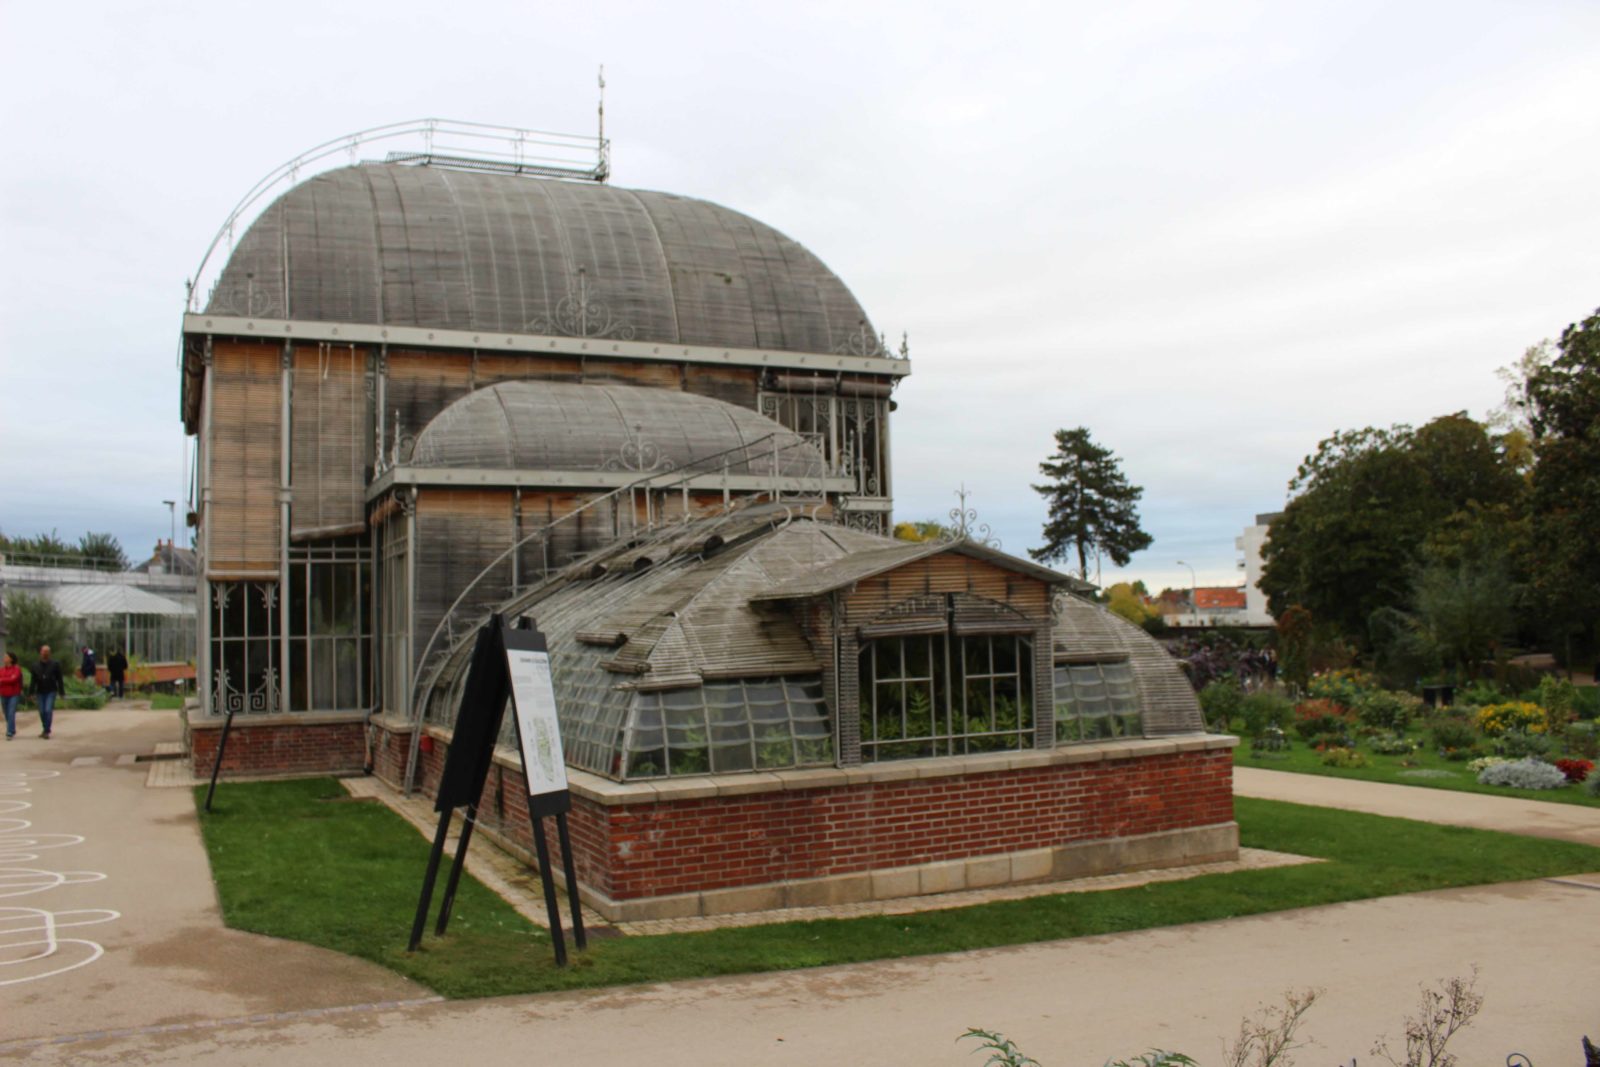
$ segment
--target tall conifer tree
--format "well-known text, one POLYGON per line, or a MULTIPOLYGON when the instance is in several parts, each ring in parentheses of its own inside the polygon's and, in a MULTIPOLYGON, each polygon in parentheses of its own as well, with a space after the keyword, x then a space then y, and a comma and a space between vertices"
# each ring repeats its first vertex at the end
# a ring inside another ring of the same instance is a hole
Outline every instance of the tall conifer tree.
POLYGON ((1133 553, 1149 547, 1153 540, 1140 526, 1136 505, 1144 490, 1127 482, 1115 453, 1094 443, 1085 427, 1055 431, 1056 451, 1039 468, 1050 481, 1032 487, 1047 500, 1047 518, 1042 531, 1044 546, 1028 550, 1034 559, 1048 563, 1076 555, 1080 577, 1087 580, 1089 554, 1100 550, 1119 566, 1127 566, 1133 553))

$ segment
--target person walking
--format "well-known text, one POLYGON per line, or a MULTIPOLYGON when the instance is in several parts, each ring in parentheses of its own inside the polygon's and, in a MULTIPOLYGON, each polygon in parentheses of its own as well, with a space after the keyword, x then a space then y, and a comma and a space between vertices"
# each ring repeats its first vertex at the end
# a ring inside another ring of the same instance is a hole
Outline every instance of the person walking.
POLYGON ((16 726, 16 709, 23 689, 23 672, 14 653, 8 651, 0 668, 0 704, 3 708, 7 742, 14 738, 16 726))
POLYGON ((97 663, 94 651, 91 647, 85 646, 82 650, 82 656, 80 666, 80 677, 91 684, 97 684, 97 663))
POLYGON ((37 698, 42 728, 41 738, 50 739, 54 706, 58 696, 65 692, 65 682, 60 663, 52 659, 50 646, 42 645, 39 652, 39 660, 32 673, 32 689, 37 698))
POLYGON ((129 662, 118 646, 107 660, 109 685, 113 698, 121 700, 124 696, 124 681, 129 662))

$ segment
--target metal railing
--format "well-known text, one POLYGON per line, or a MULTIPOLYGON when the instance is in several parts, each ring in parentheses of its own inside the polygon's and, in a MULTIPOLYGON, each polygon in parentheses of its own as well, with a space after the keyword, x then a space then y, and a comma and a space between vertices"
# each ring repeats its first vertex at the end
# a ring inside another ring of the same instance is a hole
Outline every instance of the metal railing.
MULTIPOLYGON (((721 473, 726 480, 734 466, 771 457, 773 482, 767 492, 773 503, 782 503, 783 483, 816 480, 816 499, 827 499, 827 478, 837 475, 822 459, 812 443, 787 432, 769 434, 748 443, 694 461, 672 470, 648 473, 633 482, 596 497, 515 542, 486 565, 459 593, 436 625, 416 661, 412 688, 411 741, 404 786, 409 794, 413 784, 418 747, 424 716, 445 666, 474 639, 478 628, 488 620, 492 609, 466 607, 470 596, 499 566, 529 544, 542 540, 546 550, 538 580, 498 601, 497 610, 502 610, 578 568, 593 567, 597 554, 627 552, 638 534, 670 525, 681 525, 710 516, 694 514, 687 504, 691 481, 721 473), (629 531, 616 530, 613 544, 551 570, 547 544, 557 529, 608 503, 620 501, 625 494, 628 498, 629 531), (784 454, 804 447, 818 458, 811 471, 801 474, 783 475, 780 460, 784 454), (675 491, 681 492, 685 506, 673 517, 655 516, 650 494, 675 491), (642 529, 632 524, 638 513, 638 493, 645 493, 645 523, 642 529), (456 618, 471 612, 472 619, 461 619, 461 634, 456 633, 456 618)), ((724 513, 736 502, 748 502, 752 496, 745 490, 737 498, 724 486, 724 513)))
POLYGON ((250 188, 230 212, 205 251, 193 277, 187 282, 186 311, 199 312, 221 274, 227 255, 213 259, 222 245, 230 254, 235 233, 254 218, 248 214, 270 194, 298 183, 302 177, 341 165, 355 165, 360 148, 379 143, 413 141, 409 149, 389 151, 385 161, 446 166, 600 182, 607 181, 610 171, 610 141, 602 135, 591 137, 436 118, 421 118, 369 128, 326 141, 300 154, 269 172, 250 188))

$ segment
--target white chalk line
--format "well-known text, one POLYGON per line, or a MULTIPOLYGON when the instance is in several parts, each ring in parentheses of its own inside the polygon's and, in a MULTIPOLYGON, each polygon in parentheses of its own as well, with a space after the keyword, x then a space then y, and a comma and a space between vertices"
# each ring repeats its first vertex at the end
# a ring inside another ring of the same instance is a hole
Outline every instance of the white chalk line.
MULTIPOLYGON (((61 930, 103 923, 122 918, 119 912, 108 909, 77 909, 57 912, 31 906, 0 905, 0 987, 47 979, 81 968, 103 957, 105 948, 93 940, 58 936, 61 930)), ((89 884, 106 880, 105 873, 90 871, 56 871, 20 865, 38 861, 40 852, 82 844, 86 839, 82 835, 31 832, 33 823, 18 816, 32 807, 28 801, 9 799, 0 801, 0 882, 0 900, 26 896, 65 886, 89 884)), ((0 795, 32 794, 32 785, 58 777, 61 772, 34 770, 0 772, 0 795)))

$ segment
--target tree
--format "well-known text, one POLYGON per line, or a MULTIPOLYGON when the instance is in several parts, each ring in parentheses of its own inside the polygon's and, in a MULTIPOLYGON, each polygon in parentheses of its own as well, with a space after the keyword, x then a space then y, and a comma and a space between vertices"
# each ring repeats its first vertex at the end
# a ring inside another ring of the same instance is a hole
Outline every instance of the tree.
POLYGON ((70 625, 49 600, 41 596, 20 592, 14 592, 6 597, 7 647, 24 663, 32 663, 41 645, 50 645, 58 658, 71 659, 72 632, 70 625))
POLYGON ((1056 452, 1039 466, 1049 483, 1031 487, 1047 500, 1047 517, 1043 530, 1044 545, 1028 551, 1034 559, 1049 563, 1076 554, 1079 576, 1087 581, 1089 553, 1104 552, 1117 566, 1126 566, 1134 553, 1149 547, 1153 540, 1140 526, 1136 505, 1144 490, 1128 483, 1113 452, 1094 444, 1086 427, 1055 431, 1056 452))
POLYGON ((128 560, 117 538, 110 533, 90 532, 79 539, 78 552, 87 566, 100 570, 111 570, 122 571, 128 569, 128 560))
POLYGON ((1600 309, 1581 323, 1569 326, 1557 341, 1558 356, 1544 364, 1536 362, 1525 384, 1535 459, 1531 480, 1529 566, 1536 611, 1546 622, 1556 651, 1570 668, 1574 656, 1592 652, 1600 640, 1595 620, 1600 618, 1600 554, 1593 549, 1600 534, 1600 424, 1600 314, 1600 309))
MULTIPOLYGON (((1426 562, 1423 547, 1433 532, 1468 525, 1467 519, 1502 507, 1519 508, 1524 486, 1499 437, 1462 413, 1439 417, 1417 430, 1406 426, 1335 433, 1303 462, 1289 488, 1298 494, 1272 526, 1263 553, 1265 564, 1260 584, 1275 616, 1296 603, 1346 637, 1366 644, 1369 620, 1375 611, 1411 603, 1414 572, 1426 562)), ((1495 525, 1485 522, 1468 540, 1495 532, 1495 525)))
POLYGON ((1146 603, 1142 594, 1143 582, 1130 584, 1124 582, 1113 584, 1107 591, 1107 609, 1139 627, 1148 627, 1153 619, 1160 619, 1160 612, 1146 603))
POLYGON ((911 521, 896 523, 892 531, 892 535, 895 539, 911 542, 924 542, 938 540, 950 532, 947 527, 933 520, 911 521))

